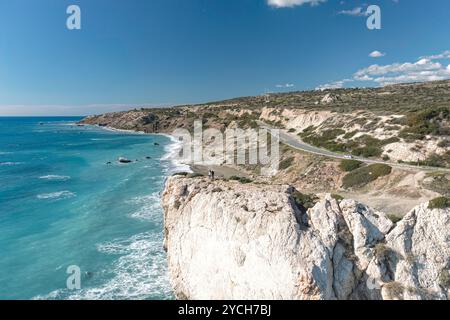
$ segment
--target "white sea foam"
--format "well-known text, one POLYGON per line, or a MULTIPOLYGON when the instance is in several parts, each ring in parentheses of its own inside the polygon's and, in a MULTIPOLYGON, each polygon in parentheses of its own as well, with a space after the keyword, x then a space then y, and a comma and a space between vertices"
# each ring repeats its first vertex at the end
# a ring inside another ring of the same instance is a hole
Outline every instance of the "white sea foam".
POLYGON ((140 197, 136 197, 128 201, 130 203, 139 205, 140 207, 139 209, 131 214, 130 217, 133 218, 145 221, 151 221, 155 223, 162 223, 161 219, 162 213, 162 209, 160 196, 158 192, 156 192, 149 195, 140 197))
POLYGON ((22 162, 0 162, 0 166, 15 166, 25 164, 22 162))
POLYGON ((106 126, 107 127, 100 127, 103 129, 108 131, 124 133, 131 134, 146 134, 145 132, 141 131, 130 130, 120 129, 115 128, 106 126))
POLYGON ((38 178, 44 180, 59 181, 66 181, 71 179, 71 177, 69 176, 51 175, 45 175, 47 176, 42 176, 38 178))
POLYGON ((170 138, 171 142, 165 148, 166 153, 161 160, 166 161, 170 161, 171 166, 168 168, 167 173, 169 175, 179 172, 187 172, 191 173, 192 171, 189 165, 182 162, 178 159, 178 156, 183 147, 183 143, 174 137, 169 135, 164 135, 170 138))
POLYGON ((41 194, 37 195, 37 198, 41 200, 54 200, 59 199, 57 200, 71 198, 76 196, 76 194, 72 192, 68 191, 60 191, 58 192, 49 193, 41 194))
POLYGON ((34 299, 57 299, 80 300, 117 300, 121 299, 138 300, 142 300, 151 298, 156 299, 169 299, 173 298, 172 290, 168 278, 166 255, 163 249, 163 240, 161 234, 148 232, 139 234, 127 239, 119 239, 98 245, 97 248, 99 252, 110 255, 122 255, 112 265, 110 270, 105 270, 94 274, 113 274, 112 278, 99 286, 84 289, 82 284, 82 289, 74 293, 67 290, 57 290, 45 296, 39 296, 34 299))

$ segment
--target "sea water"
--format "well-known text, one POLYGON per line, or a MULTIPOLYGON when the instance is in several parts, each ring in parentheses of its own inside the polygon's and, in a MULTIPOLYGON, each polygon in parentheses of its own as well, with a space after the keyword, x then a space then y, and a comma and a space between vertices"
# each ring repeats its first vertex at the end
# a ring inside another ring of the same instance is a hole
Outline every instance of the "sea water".
POLYGON ((168 279, 166 257, 163 247, 163 214, 160 201, 160 196, 166 176, 177 169, 167 156, 175 146, 168 137, 160 135, 148 135, 119 132, 91 126, 77 126, 75 122, 81 118, 0 118, 0 299, 169 299, 173 297, 168 279), (68 269, 72 265, 80 270, 80 289, 67 288, 68 269), (129 164, 122 164, 117 161, 120 156, 134 161, 129 164))

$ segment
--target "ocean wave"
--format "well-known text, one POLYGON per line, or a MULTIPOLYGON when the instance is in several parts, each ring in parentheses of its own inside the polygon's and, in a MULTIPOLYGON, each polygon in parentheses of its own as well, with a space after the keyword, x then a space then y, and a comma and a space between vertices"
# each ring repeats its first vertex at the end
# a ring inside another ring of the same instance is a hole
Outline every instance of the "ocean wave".
POLYGON ((0 162, 0 166, 13 166, 25 164, 22 162, 0 162))
POLYGON ((133 130, 119 129, 111 127, 105 126, 107 127, 101 127, 102 129, 113 132, 123 133, 128 134, 140 135, 147 134, 143 131, 137 131, 133 130))
POLYGON ((124 300, 165 299, 169 299, 173 298, 172 290, 169 282, 166 255, 163 249, 163 240, 161 234, 148 232, 148 233, 139 234, 127 239, 120 239, 102 244, 97 246, 98 251, 105 254, 114 255, 122 255, 112 265, 110 270, 98 273, 103 274, 112 271, 113 277, 101 285, 95 287, 82 289, 76 292, 65 290, 59 290, 52 292, 48 295, 35 297, 35 299, 56 299, 79 300, 124 300))
POLYGON ((179 172, 187 172, 191 173, 192 171, 189 165, 180 160, 178 156, 183 147, 183 143, 174 137, 169 135, 164 136, 168 137, 172 142, 164 147, 166 154, 160 159, 163 161, 167 161, 170 163, 170 167, 165 172, 169 175, 179 172))
POLYGON ((160 194, 156 192, 149 195, 140 197, 136 197, 131 200, 127 201, 128 203, 140 205, 140 208, 134 212, 129 216, 132 218, 137 219, 145 221, 151 221, 157 223, 162 223, 161 218, 162 214, 162 210, 160 194))
POLYGON ((1 152, 0 150, 0 155, 9 155, 12 153, 10 152, 1 152))
POLYGON ((116 139, 101 138, 92 138, 89 140, 94 141, 112 141, 116 139))
POLYGON ((37 195, 37 198, 41 200, 55 200, 66 199, 71 198, 76 196, 76 194, 72 192, 68 191, 60 191, 58 192, 57 192, 42 194, 37 195))
POLYGON ((59 181, 66 181, 71 179, 71 177, 69 176, 51 175, 45 175, 47 176, 42 176, 38 178, 44 180, 59 181))

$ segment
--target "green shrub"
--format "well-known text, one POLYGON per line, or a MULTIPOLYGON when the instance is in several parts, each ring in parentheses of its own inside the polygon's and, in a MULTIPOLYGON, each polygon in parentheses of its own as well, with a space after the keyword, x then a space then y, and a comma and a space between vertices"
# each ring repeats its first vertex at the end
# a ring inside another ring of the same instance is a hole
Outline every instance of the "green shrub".
POLYGON ((342 137, 345 139, 350 139, 354 136, 355 136, 358 131, 354 130, 356 131, 352 131, 347 133, 342 137))
POLYGON ((243 184, 247 184, 252 182, 252 180, 248 178, 244 177, 232 176, 228 179, 234 181, 238 181, 243 184))
POLYGON ((374 255, 377 259, 379 261, 384 261, 388 256, 388 255, 392 253, 392 251, 389 247, 382 243, 378 243, 374 248, 374 255))
POLYGON ((288 130, 288 133, 295 133, 296 131, 296 129, 292 128, 288 130))
POLYGON ((402 220, 402 217, 399 216, 395 214, 388 214, 387 217, 389 219, 394 223, 397 223, 402 220))
POLYGON ((339 202, 345 199, 343 198, 345 197, 340 196, 342 195, 336 194, 332 194, 331 197, 337 201, 339 202))
POLYGON ((442 209, 449 208, 450 206, 450 197, 439 197, 430 201, 428 207, 430 209, 442 209))
POLYGON ((345 159, 343 160, 342 160, 339 166, 339 168, 345 172, 350 172, 359 168, 363 165, 363 162, 356 160, 349 160, 345 159))
POLYGON ((188 176, 189 173, 187 172, 176 172, 178 173, 174 173, 173 176, 186 176, 184 177, 188 176))
POLYGON ((380 141, 380 145, 384 146, 390 144, 398 142, 400 142, 400 138, 396 137, 393 137, 383 140, 380 141))
POLYGON ((191 173, 186 176, 189 178, 205 177, 204 176, 204 175, 199 173, 191 173))
POLYGON ((353 155, 357 156, 361 156, 366 158, 373 157, 377 157, 381 156, 382 152, 383 152, 381 148, 377 146, 374 146, 370 145, 372 146, 367 146, 354 149, 352 152, 353 155))
POLYGON ((293 158, 295 157, 290 157, 280 162, 279 167, 280 170, 284 170, 290 168, 293 163, 295 159, 293 158))
POLYGON ((392 299, 395 299, 402 300, 403 298, 404 293, 405 289, 403 285, 399 282, 393 282, 390 282, 384 285, 384 287, 388 292, 392 299))
POLYGON ((331 130, 327 130, 323 131, 322 135, 322 139, 329 140, 333 140, 337 138, 338 136, 343 135, 346 133, 345 130, 341 129, 329 129, 331 130))
POLYGON ((408 115, 406 119, 406 123, 408 127, 400 132, 404 137, 409 135, 413 137, 416 136, 418 137, 428 135, 449 135, 450 131, 447 125, 444 124, 450 120, 450 107, 442 107, 440 108, 430 108, 417 112, 408 115))
POLYGON ((439 285, 442 287, 446 289, 449 289, 450 285, 450 270, 446 269, 442 270, 439 276, 439 285))
POLYGON ((357 169, 347 174, 343 179, 343 188, 352 188, 365 186, 369 183, 374 181, 380 177, 388 175, 392 172, 392 168, 390 166, 383 164, 373 164, 368 166, 357 169))
POLYGON ((310 194, 309 195, 298 192, 300 191, 296 191, 291 195, 294 202, 298 208, 305 212, 309 209, 313 207, 318 201, 319 200, 316 195, 310 194))
POLYGON ((443 139, 445 140, 441 140, 438 144, 438 147, 445 148, 450 147, 450 140, 449 140, 443 139))

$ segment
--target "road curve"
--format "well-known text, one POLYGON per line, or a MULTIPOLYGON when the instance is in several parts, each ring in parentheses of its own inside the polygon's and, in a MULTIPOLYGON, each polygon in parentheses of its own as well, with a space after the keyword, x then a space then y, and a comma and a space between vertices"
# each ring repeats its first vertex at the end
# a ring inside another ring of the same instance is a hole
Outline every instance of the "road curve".
MULTIPOLYGON (((309 153, 324 156, 329 158, 340 159, 347 159, 350 157, 347 155, 337 153, 310 145, 300 140, 298 137, 288 133, 283 130, 273 127, 261 121, 257 121, 261 128, 268 130, 275 129, 279 129, 279 137, 281 142, 295 149, 303 151, 309 153)), ((365 163, 372 164, 386 164, 395 167, 404 169, 408 169, 416 171, 437 171, 450 173, 450 169, 437 167, 417 166, 386 161, 370 159, 361 157, 352 156, 352 159, 360 161, 365 163)))

